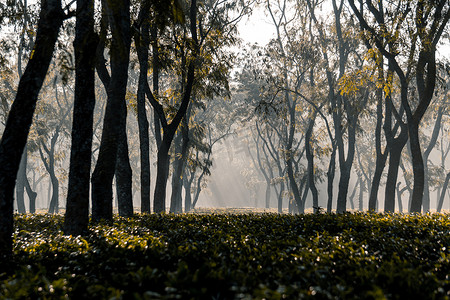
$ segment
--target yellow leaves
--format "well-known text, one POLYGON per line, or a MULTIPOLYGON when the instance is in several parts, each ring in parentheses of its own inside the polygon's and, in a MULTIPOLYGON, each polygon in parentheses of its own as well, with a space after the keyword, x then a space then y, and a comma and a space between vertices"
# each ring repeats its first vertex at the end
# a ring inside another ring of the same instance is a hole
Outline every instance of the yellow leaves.
POLYGON ((338 81, 339 90, 341 95, 348 95, 346 96, 356 95, 360 88, 366 87, 369 82, 373 82, 376 80, 370 67, 364 67, 360 70, 355 70, 343 75, 338 81))
POLYGON ((125 98, 127 105, 127 107, 128 109, 132 109, 136 114, 137 112, 137 94, 132 92, 128 90, 127 90, 125 98))

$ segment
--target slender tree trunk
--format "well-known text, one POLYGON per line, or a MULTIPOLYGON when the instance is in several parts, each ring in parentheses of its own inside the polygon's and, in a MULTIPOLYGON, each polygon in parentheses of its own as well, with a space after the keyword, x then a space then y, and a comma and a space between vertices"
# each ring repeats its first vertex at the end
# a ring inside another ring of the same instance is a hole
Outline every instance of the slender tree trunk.
POLYGON ((361 178, 360 181, 361 179, 360 183, 359 192, 359 202, 358 209, 361 213, 363 210, 364 194, 364 187, 363 185, 364 183, 361 178))
POLYGON ((92 217, 95 222, 101 219, 112 220, 112 183, 115 172, 120 134, 120 127, 126 124, 126 116, 124 116, 122 106, 125 99, 128 71, 130 43, 130 4, 129 0, 106 0, 102 3, 107 6, 107 12, 112 35, 111 48, 111 77, 107 88, 108 100, 105 113, 102 136, 97 162, 92 177, 92 217))
POLYGON ((428 180, 429 177, 428 172, 428 160, 431 152, 437 143, 441 126, 442 119, 444 111, 444 107, 443 105, 439 107, 435 121, 430 141, 423 154, 424 172, 425 176, 424 189, 423 204, 423 208, 424 212, 429 211, 430 209, 430 194, 428 180))
MULTIPOLYGON (((377 119, 375 133, 376 160, 375 165, 375 170, 371 185, 369 198, 368 205, 368 209, 370 213, 376 211, 376 205, 381 178, 385 167, 388 153, 388 149, 382 152, 381 138, 383 118, 383 89, 378 87, 377 92, 377 104, 376 113, 377 119)), ((384 75, 382 61, 382 56, 380 56, 379 60, 381 60, 378 64, 378 80, 384 80, 384 75)), ((387 121, 390 123, 390 118, 386 117, 384 121, 386 127, 389 126, 390 131, 390 124, 388 126, 387 121)), ((388 113, 388 110, 385 111, 388 113)))
POLYGON ((437 212, 440 213, 442 209, 443 205, 443 204, 447 190, 448 185, 450 178, 450 172, 448 173, 447 173, 442 189, 442 190, 439 201, 437 207, 437 212))
POLYGON ((400 189, 400 187, 401 183, 399 181, 397 184, 397 193, 398 209, 401 214, 403 212, 402 195, 406 188, 400 189))
POLYGON ((181 191, 182 193, 181 185, 182 165, 181 167, 182 161, 182 149, 184 141, 181 133, 179 132, 176 136, 174 140, 174 159, 173 163, 172 186, 172 191, 171 195, 169 212, 174 213, 181 213, 181 191))
POLYGON ((41 0, 41 10, 37 27, 37 33, 33 51, 23 75, 20 79, 15 99, 11 107, 0 144, 0 256, 10 255, 12 250, 13 211, 14 189, 15 183, 20 162, 26 143, 37 101, 39 92, 41 88, 51 60, 58 35, 64 16, 61 6, 60 0, 41 0))
POLYGON ((186 172, 186 169, 183 178, 183 184, 185 192, 185 199, 184 197, 185 203, 185 211, 186 213, 191 211, 192 199, 191 193, 191 189, 192 181, 188 180, 186 172))
POLYGON ((283 211, 283 197, 285 186, 284 187, 284 182, 281 182, 280 187, 280 189, 278 197, 277 205, 278 209, 278 213, 282 213, 283 211))
MULTIPOLYGON (((152 59, 153 65, 152 72, 153 70, 152 78, 153 92, 158 98, 159 92, 159 84, 160 62, 159 56, 158 35, 158 29, 156 25, 151 27, 152 49, 152 59)), ((161 124, 160 117, 155 108, 154 110, 154 129, 155 137, 157 148, 159 148, 162 140, 161 129, 161 124)))
MULTIPOLYGON (((419 138, 419 124, 429 105, 433 96, 436 80, 436 73, 435 46, 431 46, 426 48, 420 52, 417 64, 416 76, 417 88, 419 96, 419 103, 413 115, 407 113, 408 121, 408 131, 410 139, 410 143, 412 160, 414 177, 414 183, 411 204, 411 212, 421 212, 425 179, 423 158, 419 138)), ((447 22, 450 15, 450 13, 447 13, 447 22)))
MULTIPOLYGON (((145 82, 147 82, 148 63, 149 55, 148 50, 150 41, 149 40, 149 29, 148 10, 149 1, 145 1, 141 9, 139 18, 142 23, 140 30, 135 36, 135 40, 140 68, 139 73, 139 78, 137 96, 137 115, 139 130, 140 152, 141 176, 140 180, 141 194, 141 213, 150 213, 150 166, 149 151, 150 147, 149 134, 149 125, 145 105, 145 82)), ((153 67, 155 73, 156 66, 153 67)), ((152 75, 157 77, 157 74, 152 75)))
POLYGON ((67 235, 81 235, 88 233, 89 211, 89 195, 90 187, 91 155, 93 132, 93 120, 95 101, 95 56, 91 53, 95 53, 98 41, 94 32, 94 0, 77 0, 77 14, 74 45, 75 55, 75 94, 72 131, 72 141, 70 157, 69 178, 67 200, 64 227, 64 233, 67 235))
MULTIPOLYGON (((346 211, 346 206, 348 190, 348 187, 350 180, 351 167, 353 163, 354 154, 355 150, 355 140, 356 130, 355 126, 356 126, 355 117, 351 117, 351 118, 348 130, 348 144, 347 157, 348 158, 344 159, 344 143, 338 143, 339 159, 340 174, 339 187, 337 202, 337 207, 336 211, 339 213, 342 213, 346 211)), ((349 115, 352 112, 348 112, 349 115)), ((338 137, 342 139, 342 136, 338 137)), ((335 135, 338 136, 338 134, 335 135)))
POLYGON ((333 143, 332 148, 332 153, 331 153, 329 165, 327 173, 327 193, 328 197, 327 204, 327 212, 329 213, 333 212, 332 211, 333 191, 335 174, 335 168, 336 152, 336 148, 335 143, 333 143))
POLYGON ((176 158, 175 163, 175 167, 173 175, 172 196, 171 203, 171 208, 174 204, 174 213, 182 213, 182 191, 183 175, 187 159, 189 146, 189 131, 187 119, 189 118, 190 112, 189 108, 188 111, 182 122, 181 133, 181 140, 180 155, 176 158))
POLYGON ((359 177, 353 188, 353 189, 350 195, 349 196, 349 201, 351 209, 353 210, 355 209, 355 205, 353 200, 355 196, 358 185, 361 187, 361 178, 359 177))
MULTIPOLYGON (((133 214, 132 184, 132 171, 131 166, 129 160, 129 155, 126 131, 126 124, 122 124, 121 127, 117 153, 118 157, 117 157, 115 173, 116 181, 116 189, 118 201, 118 212, 120 216, 127 217, 131 217, 133 214)), ((123 101, 122 108, 122 114, 126 115, 126 106, 123 101)))
POLYGON ((25 185, 26 185, 25 181, 27 180, 26 177, 27 154, 27 147, 25 146, 19 167, 16 184, 16 197, 17 207, 18 213, 22 214, 26 213, 24 194, 25 185))
POLYGON ((306 132, 305 141, 306 155, 308 163, 308 177, 309 187, 311 191, 313 198, 313 208, 315 213, 319 212, 318 193, 314 180, 315 180, 314 175, 314 155, 312 147, 312 139, 311 141, 313 129, 317 112, 315 111, 309 122, 308 127, 306 132))

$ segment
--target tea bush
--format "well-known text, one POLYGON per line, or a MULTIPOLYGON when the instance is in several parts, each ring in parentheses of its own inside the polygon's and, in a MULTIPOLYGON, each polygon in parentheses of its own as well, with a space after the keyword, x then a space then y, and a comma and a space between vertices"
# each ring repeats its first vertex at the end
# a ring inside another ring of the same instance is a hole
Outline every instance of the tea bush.
POLYGON ((15 220, 14 247, 14 261, 7 263, 10 267, 0 274, 0 298, 83 299, 278 299, 286 298, 297 299, 309 298, 326 299, 447 299, 450 294, 450 221, 447 215, 438 214, 418 215, 383 214, 318 214, 290 215, 245 213, 241 214, 185 214, 179 215, 163 214, 137 215, 128 219, 115 217, 113 222, 91 225, 88 236, 69 237, 62 234, 63 217, 46 215, 16 215, 15 220))

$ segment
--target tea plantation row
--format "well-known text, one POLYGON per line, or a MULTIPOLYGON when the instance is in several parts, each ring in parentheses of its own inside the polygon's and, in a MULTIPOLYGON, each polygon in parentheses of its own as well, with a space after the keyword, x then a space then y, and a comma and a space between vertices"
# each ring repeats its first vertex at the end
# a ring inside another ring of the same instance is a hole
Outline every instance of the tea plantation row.
POLYGON ((265 214, 204 214, 162 215, 138 215, 129 219, 116 217, 112 223, 97 224, 90 227, 90 234, 85 237, 66 237, 61 232, 63 221, 61 216, 39 215, 23 215, 15 217, 14 261, 2 262, 3 271, 0 275, 0 298, 85 299, 298 299, 306 298, 325 299, 447 299, 450 294, 450 220, 448 215, 321 214, 291 215, 265 214))

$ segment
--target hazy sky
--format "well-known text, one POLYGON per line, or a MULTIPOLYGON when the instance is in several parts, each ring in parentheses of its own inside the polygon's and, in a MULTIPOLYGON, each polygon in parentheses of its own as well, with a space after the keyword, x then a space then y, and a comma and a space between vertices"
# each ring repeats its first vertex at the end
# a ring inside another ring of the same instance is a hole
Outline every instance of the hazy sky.
POLYGON ((272 20, 267 16, 265 16, 263 7, 258 7, 254 9, 253 14, 249 17, 245 17, 238 25, 239 32, 241 37, 244 41, 244 43, 257 43, 260 45, 266 45, 275 35, 275 30, 274 25, 270 21, 272 20))

